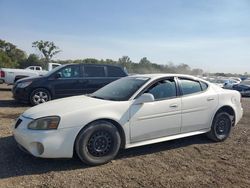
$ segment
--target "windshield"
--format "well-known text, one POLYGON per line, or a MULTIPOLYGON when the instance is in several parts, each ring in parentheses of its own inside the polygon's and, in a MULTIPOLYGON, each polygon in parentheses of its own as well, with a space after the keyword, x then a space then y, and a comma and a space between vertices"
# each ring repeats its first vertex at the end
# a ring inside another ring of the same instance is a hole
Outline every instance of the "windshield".
POLYGON ((59 66, 58 66, 45 74, 44 76, 50 76, 51 75, 63 67, 67 65, 61 65, 59 66))
POLYGON ((91 97, 98 98, 106 100, 123 101, 129 100, 130 97, 140 88, 150 79, 147 77, 124 77, 109 84, 98 90, 92 94, 88 95, 91 97))

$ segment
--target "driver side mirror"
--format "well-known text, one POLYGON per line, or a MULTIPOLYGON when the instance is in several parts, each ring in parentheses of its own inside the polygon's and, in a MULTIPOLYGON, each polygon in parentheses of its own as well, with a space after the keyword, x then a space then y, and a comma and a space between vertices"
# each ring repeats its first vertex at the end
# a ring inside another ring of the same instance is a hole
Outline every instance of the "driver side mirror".
POLYGON ((155 100, 153 95, 149 93, 145 93, 143 94, 135 100, 134 104, 141 104, 149 102, 153 102, 155 100))

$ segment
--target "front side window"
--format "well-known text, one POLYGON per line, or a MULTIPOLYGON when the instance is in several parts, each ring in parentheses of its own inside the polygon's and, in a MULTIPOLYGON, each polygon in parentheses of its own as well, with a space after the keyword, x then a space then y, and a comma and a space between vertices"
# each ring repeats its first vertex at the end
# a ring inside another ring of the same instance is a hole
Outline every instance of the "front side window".
POLYGON ((165 79, 167 80, 162 80, 152 85, 145 93, 149 93, 153 95, 155 99, 155 100, 159 100, 169 98, 176 97, 177 95, 176 85, 174 79, 165 79))
POLYGON ((105 71, 103 66, 99 66, 85 65, 84 68, 84 72, 86 77, 105 77, 105 71))
POLYGON ((80 70, 79 66, 67 66, 63 68, 56 73, 60 75, 60 78, 75 78, 80 77, 80 70))
POLYGON ((194 93, 201 92, 202 90, 200 83, 198 81, 187 79, 179 79, 182 92, 183 95, 193 94, 194 93))

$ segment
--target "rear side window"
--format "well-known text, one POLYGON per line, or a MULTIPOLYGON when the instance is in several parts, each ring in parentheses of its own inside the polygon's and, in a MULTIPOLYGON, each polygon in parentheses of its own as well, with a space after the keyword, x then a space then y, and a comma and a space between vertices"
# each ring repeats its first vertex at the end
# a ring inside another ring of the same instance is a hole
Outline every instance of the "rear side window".
POLYGON ((194 93, 201 92, 202 90, 200 83, 198 81, 186 79, 179 79, 181 87, 181 88, 183 95, 193 94, 194 93))
POLYGON ((124 70, 123 72, 122 69, 119 67, 117 67, 107 66, 108 76, 109 77, 121 77, 125 76, 124 70))
POLYGON ((105 77, 105 71, 103 66, 93 66, 85 65, 84 68, 85 76, 88 77, 105 77))
POLYGON ((40 67, 36 67, 36 70, 40 70, 40 67))
POLYGON ((207 90, 208 86, 206 83, 201 81, 200 83, 203 91, 207 90))

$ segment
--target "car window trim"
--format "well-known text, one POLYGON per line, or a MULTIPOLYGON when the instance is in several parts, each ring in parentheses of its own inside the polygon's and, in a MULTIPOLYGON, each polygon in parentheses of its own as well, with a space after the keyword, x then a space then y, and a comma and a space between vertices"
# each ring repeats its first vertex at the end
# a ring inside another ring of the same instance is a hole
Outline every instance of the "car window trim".
POLYGON ((202 90, 203 91, 207 91, 210 85, 207 83, 201 80, 199 80, 202 90), (207 85, 207 88, 204 90, 203 90, 201 82, 202 83, 203 83, 207 85))
POLYGON ((80 73, 79 77, 75 77, 65 78, 58 78, 55 80, 59 80, 60 79, 61 80, 66 79, 79 78, 77 79, 82 78, 83 78, 83 73, 81 69, 81 65, 77 64, 70 64, 63 66, 58 70, 51 75, 49 76, 49 80, 54 80, 55 78, 55 76, 58 72, 67 67, 72 66, 78 66, 79 68, 80 73))
POLYGON ((205 93, 208 89, 210 85, 205 82, 203 83, 206 83, 208 86, 206 90, 203 90, 200 82, 201 80, 191 78, 185 77, 179 77, 178 75, 177 79, 180 90, 180 96, 183 97, 190 96, 198 94, 205 93), (197 82, 199 83, 201 90, 200 92, 190 93, 192 94, 185 94, 184 96, 182 89, 180 81, 182 79, 184 79, 197 82))
POLYGON ((123 67, 117 66, 106 66, 107 73, 107 77, 116 78, 118 78, 126 76, 126 74, 122 68, 123 67), (113 77, 109 76, 109 69, 111 68, 115 68, 119 69, 119 70, 122 75, 118 76, 111 76, 113 77))
MULTIPOLYGON (((137 93, 135 97, 133 97, 133 99, 137 99, 140 96, 148 89, 153 85, 158 82, 162 80, 170 79, 170 78, 174 80, 176 87, 176 96, 174 97, 170 97, 159 99, 154 100, 157 102, 158 101, 166 100, 175 98, 179 98, 180 96, 178 85, 176 82, 175 76, 166 76, 168 77, 159 78, 153 81, 150 84, 146 85, 138 94, 137 93)), ((145 85, 147 83, 146 81, 145 85)))
POLYGON ((107 73, 106 66, 104 65, 100 65, 92 64, 94 65, 90 64, 83 64, 82 67, 83 74, 82 74, 84 78, 89 78, 87 79, 96 78, 108 78, 107 73), (85 66, 98 67, 102 67, 104 70, 104 74, 106 75, 99 77, 101 76, 93 76, 95 77, 85 76, 87 75, 85 71, 85 66))

